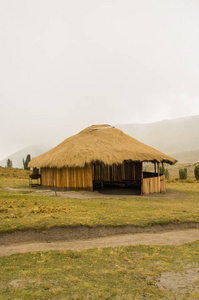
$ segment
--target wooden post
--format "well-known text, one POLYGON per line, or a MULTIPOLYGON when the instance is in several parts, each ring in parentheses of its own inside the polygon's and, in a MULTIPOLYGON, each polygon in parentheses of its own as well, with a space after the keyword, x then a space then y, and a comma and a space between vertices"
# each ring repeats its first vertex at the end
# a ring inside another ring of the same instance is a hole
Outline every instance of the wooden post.
POLYGON ((162 161, 162 174, 164 174, 164 163, 162 161))
POLYGON ((141 163, 141 195, 143 195, 143 163, 141 163))
POLYGON ((159 162, 157 163, 157 167, 158 171, 157 169, 158 173, 158 177, 160 173, 159 166, 159 162))
POLYGON ((156 174, 156 162, 154 162, 154 171, 156 174))
POLYGON ((112 165, 110 165, 110 181, 112 184, 112 165))
POLYGON ((100 166, 100 174, 101 188, 105 187, 104 186, 104 163, 101 163, 100 166))
POLYGON ((56 190, 55 187, 55 179, 54 181, 55 173, 55 168, 53 168, 53 173, 52 177, 54 190, 55 192, 55 196, 57 196, 56 190))
POLYGON ((92 168, 92 164, 90 164, 89 167, 89 180, 90 184, 89 182, 90 190, 93 191, 93 181, 92 168))

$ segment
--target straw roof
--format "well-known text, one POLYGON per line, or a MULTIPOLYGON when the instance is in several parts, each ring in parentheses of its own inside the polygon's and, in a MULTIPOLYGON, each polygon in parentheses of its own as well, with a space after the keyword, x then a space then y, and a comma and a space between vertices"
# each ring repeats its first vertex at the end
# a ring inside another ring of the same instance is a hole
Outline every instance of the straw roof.
POLYGON ((83 167, 87 164, 90 164, 97 161, 110 165, 115 164, 121 164, 125 161, 144 162, 163 162, 173 164, 178 161, 151 147, 146 145, 127 135, 120 130, 110 126, 111 125, 93 125, 73 136, 68 138, 51 150, 31 160, 28 167, 35 167, 39 168, 46 167, 55 167, 59 168, 68 167, 83 167))

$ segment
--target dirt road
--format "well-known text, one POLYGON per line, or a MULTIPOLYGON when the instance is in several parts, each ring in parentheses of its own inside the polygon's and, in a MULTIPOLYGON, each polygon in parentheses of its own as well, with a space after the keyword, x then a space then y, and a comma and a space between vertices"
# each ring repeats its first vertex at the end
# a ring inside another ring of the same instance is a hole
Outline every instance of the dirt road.
POLYGON ((76 240, 49 242, 19 243, 0 246, 0 256, 6 256, 17 253, 22 253, 36 251, 62 250, 67 250, 69 249, 74 250, 78 250, 96 248, 114 247, 136 245, 180 245, 185 243, 192 242, 199 240, 199 228, 194 229, 182 230, 177 230, 165 232, 157 233, 149 233, 127 234, 122 234, 105 237, 101 237, 81 240, 81 239, 76 240))

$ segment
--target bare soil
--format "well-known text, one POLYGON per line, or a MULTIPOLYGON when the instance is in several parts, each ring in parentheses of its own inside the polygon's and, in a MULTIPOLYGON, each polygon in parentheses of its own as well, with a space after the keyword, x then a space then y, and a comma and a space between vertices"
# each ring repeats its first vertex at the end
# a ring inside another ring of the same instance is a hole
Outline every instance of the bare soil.
POLYGON ((135 196, 146 197, 155 197, 166 198, 170 199, 180 196, 178 197, 183 197, 186 195, 182 192, 178 191, 168 191, 165 193, 161 193, 145 195, 141 196, 139 190, 131 188, 107 188, 100 190, 100 189, 92 192, 90 191, 78 191, 62 189, 57 189, 43 187, 41 186, 42 187, 32 188, 12 188, 6 187, 2 188, 3 190, 12 191, 28 191, 36 194, 40 194, 42 196, 54 196, 63 198, 74 199, 93 199, 98 198, 96 199, 113 198, 117 199, 124 198, 131 198, 135 196))
POLYGON ((47 231, 41 232, 37 232, 32 230, 24 231, 17 231, 12 233, 0 234, 0 256, 5 256, 17 253, 22 253, 36 251, 61 250, 66 249, 78 250, 95 248, 113 247, 135 245, 180 245, 186 243, 195 241, 199 239, 199 224, 193 223, 188 223, 186 224, 172 224, 161 226, 157 226, 142 228, 130 226, 123 227, 103 227, 101 226, 93 228, 85 227, 84 226, 75 228, 53 228, 47 231))
MULTIPOLYGON (((32 230, 20 231, 16 231, 12 233, 0 233, 0 256, 5 256, 17 253, 21 253, 33 251, 41 251, 67 249, 72 249, 77 250, 93 248, 113 247, 133 245, 181 245, 181 244, 195 241, 199 239, 199 223, 185 223, 183 224, 178 224, 158 225, 144 228, 132 226, 129 225, 124 227, 103 226, 91 227, 82 226, 78 227, 68 227, 64 228, 56 227, 40 232, 32 230)), ((60 197, 69 198, 87 199, 94 198, 126 198, 139 195, 136 190, 128 189, 123 189, 115 191, 115 189, 107 189, 100 191, 91 192, 87 191, 67 191, 62 189, 58 190, 56 188, 56 196, 60 197)), ((55 195, 55 190, 42 187, 37 188, 18 189, 12 188, 4 188, 5 190, 16 191, 30 191, 32 192, 50 196, 55 195)), ((169 191, 165 194, 147 195, 147 197, 154 197, 173 198, 177 196, 183 197, 185 195, 181 192, 175 191, 169 191)))
POLYGON ((168 291, 171 291, 180 294, 184 294, 189 289, 194 290, 194 283, 197 279, 199 276, 199 269, 193 265, 189 265, 186 269, 181 272, 163 272, 158 282, 155 283, 158 288, 168 291))

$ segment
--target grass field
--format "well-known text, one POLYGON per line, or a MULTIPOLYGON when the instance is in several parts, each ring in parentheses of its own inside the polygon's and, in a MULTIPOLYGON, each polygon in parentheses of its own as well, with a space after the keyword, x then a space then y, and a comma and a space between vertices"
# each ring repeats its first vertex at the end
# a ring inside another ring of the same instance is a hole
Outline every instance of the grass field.
POLYGON ((28 170, 19 169, 13 168, 6 168, 0 167, 0 188, 3 187, 20 188, 24 188, 28 187, 29 183, 29 174, 33 173, 32 172, 28 170))
MULTIPOLYGON (((134 196, 131 198, 111 199, 70 199, 43 195, 36 193, 34 189, 30 191, 8 191, 0 188, 0 232, 7 232, 17 230, 24 230, 30 228, 41 230, 56 226, 66 227, 67 226, 76 226, 83 225, 92 227, 100 225, 120 226, 131 225, 144 227, 159 224, 194 222, 199 222, 199 183, 176 182, 167 184, 168 193, 164 195, 140 196, 134 196)), ((12 176, 7 176, 7 181, 4 181, 6 177, 0 178, 0 187, 6 186, 12 183, 12 187, 28 187, 28 180, 24 178, 16 178, 12 176)), ((28 173, 26 172, 25 177, 28 173)))
MULTIPOLYGON (((0 300, 9 299, 77 299, 140 299, 199 299, 199 242, 178 246, 138 246, 98 249, 79 251, 60 251, 38 252, 11 255, 7 257, 0 257, 0 300)), ((199 182, 172 182, 167 184, 168 193, 162 195, 142 196, 135 196, 131 198, 115 199, 69 199, 52 196, 40 195, 33 189, 29 191, 22 190, 18 191, 4 190, 4 187, 28 187, 28 171, 0 168, 0 232, 6 232, 31 228, 41 230, 55 226, 77 226, 81 225, 92 226, 102 225, 123 226, 129 224, 143 227, 158 224, 193 222, 199 222, 199 182)))
POLYGON ((185 245, 179 247, 171 246, 137 246, 114 248, 97 249, 80 251, 59 251, 39 252, 13 255, 8 257, 0 258, 0 299, 91 299, 170 299, 199 299, 199 242, 185 245))
POLYGON ((48 197, 39 195, 36 193, 25 191, 19 191, 17 192, 0 190, 0 232, 13 231, 17 229, 22 230, 30 228, 41 230, 55 226, 77 226, 81 225, 90 226, 105 225, 119 226, 132 225, 144 227, 156 224, 181 223, 188 222, 199 222, 199 184, 194 184, 169 184, 168 188, 176 191, 176 193, 168 193, 169 196, 151 196, 149 197, 135 196, 131 198, 115 199, 69 199, 52 196, 48 197), (182 192, 178 192, 180 189, 182 192))

